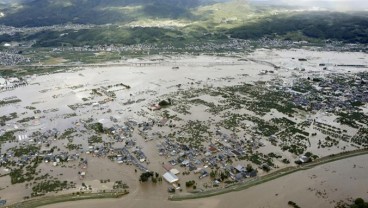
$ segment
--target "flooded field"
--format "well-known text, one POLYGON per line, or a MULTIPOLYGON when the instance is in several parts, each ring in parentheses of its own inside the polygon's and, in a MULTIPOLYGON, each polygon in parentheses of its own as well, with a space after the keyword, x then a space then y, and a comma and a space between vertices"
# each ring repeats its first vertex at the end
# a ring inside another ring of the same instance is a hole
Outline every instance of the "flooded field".
POLYGON ((366 197, 368 190, 367 186, 368 182, 366 171, 368 167, 366 162, 368 156, 358 156, 360 157, 351 158, 331 163, 308 170, 304 172, 300 172, 277 179, 246 190, 202 199, 174 202, 169 201, 158 192, 153 191, 143 188, 144 191, 137 193, 133 193, 118 200, 96 200, 66 203, 45 206, 45 208, 78 207, 104 206, 113 207, 138 207, 145 206, 148 200, 151 207, 172 207, 176 208, 187 207, 249 207, 259 208, 264 207, 287 207, 288 201, 293 201, 301 207, 335 207, 336 202, 353 198, 362 197, 366 197))
POLYGON ((181 202, 168 202, 168 188, 176 187, 176 194, 217 189, 271 173, 285 167, 294 166, 322 157, 347 151, 362 149, 368 146, 368 117, 367 113, 368 91, 368 60, 365 53, 350 53, 328 52, 314 48, 309 50, 275 50, 263 49, 247 55, 237 56, 156 56, 127 60, 125 66, 93 67, 77 68, 57 73, 14 78, 7 78, 7 85, 0 90, 0 154, 0 196, 10 204, 31 198, 66 193, 99 192, 123 189, 129 190, 129 195, 117 200, 87 201, 53 205, 48 207, 85 207, 89 206, 128 207, 140 207, 149 201, 151 207, 226 207, 285 207, 290 199, 305 208, 312 200, 316 207, 332 207, 338 201, 366 192, 367 178, 362 173, 367 170, 364 160, 365 156, 343 160, 281 178, 241 192, 231 193, 206 199, 181 202), (169 183, 163 180, 163 174, 171 171, 178 177, 178 182, 169 183), (153 171, 147 182, 142 181, 141 174, 153 171), (50 190, 49 182, 58 187, 50 190))

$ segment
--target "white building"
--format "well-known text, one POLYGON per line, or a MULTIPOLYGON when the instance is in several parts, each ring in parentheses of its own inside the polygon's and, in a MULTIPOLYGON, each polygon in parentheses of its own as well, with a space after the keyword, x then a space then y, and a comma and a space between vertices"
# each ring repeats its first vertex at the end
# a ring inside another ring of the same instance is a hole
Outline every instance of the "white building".
POLYGON ((0 77, 0 86, 5 85, 6 81, 4 78, 0 77))
POLYGON ((11 83, 16 83, 21 81, 19 79, 15 77, 10 77, 12 78, 8 78, 8 81, 11 83))
POLYGON ((179 179, 177 176, 170 172, 166 172, 163 176, 163 177, 166 181, 170 183, 174 183, 178 181, 179 179))
POLYGON ((6 83, 5 85, 6 81, 4 78, 0 77, 0 89, 3 89, 1 88, 6 87, 6 83))

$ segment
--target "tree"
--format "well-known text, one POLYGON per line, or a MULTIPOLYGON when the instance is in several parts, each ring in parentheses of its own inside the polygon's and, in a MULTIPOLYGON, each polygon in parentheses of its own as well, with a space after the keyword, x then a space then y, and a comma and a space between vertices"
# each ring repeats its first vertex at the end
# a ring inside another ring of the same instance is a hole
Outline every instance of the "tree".
POLYGON ((247 172, 252 172, 254 170, 251 164, 247 164, 246 169, 247 172))
POLYGON ((195 183, 195 181, 193 180, 189 181, 186 182, 186 187, 190 187, 194 185, 195 183))
POLYGON ((221 172, 220 175, 221 180, 223 181, 228 178, 228 174, 229 176, 228 172, 221 172))
POLYGON ((307 157, 312 157, 314 155, 310 152, 306 152, 305 155, 307 157))
POLYGON ((213 178, 215 178, 217 174, 217 171, 212 170, 210 173, 210 177, 213 178))
POLYGON ((153 172, 144 172, 146 173, 142 173, 140 176, 140 181, 143 182, 147 182, 150 177, 153 176, 153 172))
POLYGON ((166 106, 171 105, 171 102, 166 100, 163 100, 159 102, 159 105, 162 106, 166 106))
POLYGON ((367 206, 364 206, 365 203, 363 199, 362 198, 358 198, 354 201, 355 205, 357 205, 357 207, 361 208, 362 206, 362 208, 367 206))

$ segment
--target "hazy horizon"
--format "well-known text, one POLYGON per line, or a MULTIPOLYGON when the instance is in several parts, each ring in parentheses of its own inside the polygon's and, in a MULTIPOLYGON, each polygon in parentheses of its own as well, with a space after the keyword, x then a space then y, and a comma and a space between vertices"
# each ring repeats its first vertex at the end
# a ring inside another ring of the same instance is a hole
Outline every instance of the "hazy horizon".
MULTIPOLYGON (((368 1, 366 0, 244 0, 244 2, 255 2, 276 5, 299 6, 307 7, 312 8, 319 9, 323 9, 343 11, 355 10, 356 12, 357 10, 364 11, 368 11, 368 1)), ((0 3, 3 3, 7 4, 11 3, 30 2, 35 1, 33 0, 0 0, 0 3)), ((231 0, 216 0, 219 1, 233 1, 231 0)), ((178 2, 183 1, 187 1, 185 0, 178 0, 178 2)), ((161 0, 164 1, 166 0, 161 0)))
POLYGON ((255 2, 265 2, 271 4, 281 5, 296 6, 302 6, 319 8, 324 9, 329 9, 342 11, 357 10, 368 10, 368 1, 364 0, 297 0, 299 1, 291 0, 279 0, 275 1, 269 0, 252 0, 255 2))

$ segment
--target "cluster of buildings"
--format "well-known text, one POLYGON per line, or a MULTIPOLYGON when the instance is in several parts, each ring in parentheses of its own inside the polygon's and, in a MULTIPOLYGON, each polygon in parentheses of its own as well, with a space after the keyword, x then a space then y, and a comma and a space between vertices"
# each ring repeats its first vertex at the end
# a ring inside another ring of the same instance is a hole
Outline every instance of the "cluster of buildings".
POLYGON ((0 90, 6 90, 15 88, 28 85, 28 81, 26 80, 30 77, 23 78, 13 77, 1 77, 0 75, 0 90))
POLYGON ((88 51, 93 52, 105 51, 110 52, 145 52, 149 53, 149 51, 162 51, 162 53, 167 53, 171 51, 184 52, 194 52, 192 51, 201 52, 228 51, 241 51, 248 50, 254 46, 267 47, 290 47, 297 46, 303 44, 290 41, 274 40, 263 38, 259 40, 252 40, 230 39, 226 41, 220 42, 205 42, 197 44, 189 43, 182 47, 178 47, 171 44, 166 45, 148 44, 119 45, 99 45, 91 46, 87 45, 82 47, 69 47, 55 48, 52 50, 53 52, 64 51, 71 51, 84 52, 88 51))
POLYGON ((63 25, 54 25, 50 26, 34 27, 15 27, 3 25, 0 25, 0 35, 6 34, 11 36, 16 34, 19 33, 34 33, 51 30, 54 31, 72 30, 89 29, 97 26, 89 24, 65 24, 63 25))
POLYGON ((352 75, 346 74, 341 75, 337 74, 332 74, 325 77, 307 81, 308 82, 302 82, 309 87, 311 86, 314 88, 305 93, 293 93, 293 101, 295 104, 311 110, 317 110, 323 109, 329 112, 333 112, 341 110, 348 110, 346 111, 356 110, 357 105, 360 103, 368 103, 368 73, 361 73, 352 75))
POLYGON ((4 51, 0 51, 0 65, 7 66, 12 66, 20 64, 30 63, 31 62, 30 58, 28 58, 23 55, 19 54, 19 52, 4 51))
MULTIPOLYGON (((141 147, 142 143, 147 142, 146 146, 158 151, 153 154, 158 154, 164 170, 163 178, 171 184, 177 183, 180 179, 179 173, 196 175, 192 179, 203 179, 211 175, 214 170, 218 170, 231 180, 239 182, 251 177, 256 177, 258 173, 257 169, 250 166, 245 166, 246 163, 256 164, 259 168, 267 171, 276 166, 272 157, 261 148, 265 146, 260 140, 265 138, 259 131, 260 122, 247 122, 242 125, 244 131, 228 130, 214 120, 209 121, 206 125, 214 125, 205 130, 206 138, 201 138, 200 145, 196 146, 189 142, 183 142, 186 138, 195 139, 184 124, 187 120, 175 120, 163 114, 164 110, 158 112, 139 110, 135 109, 135 115, 145 121, 139 122, 129 118, 123 121, 116 113, 123 112, 122 107, 133 104, 139 101, 132 101, 132 94, 117 107, 113 105, 109 106, 109 102, 115 101, 114 96, 108 93, 109 87, 101 87, 100 101, 94 99, 95 94, 71 108, 74 116, 84 116, 86 120, 80 119, 76 122, 66 122, 74 126, 69 137, 62 137, 63 134, 58 129, 44 130, 40 128, 37 135, 17 135, 19 147, 34 146, 38 148, 16 157, 14 149, 7 149, 6 154, 0 155, 0 166, 5 164, 14 163, 20 166, 26 166, 35 157, 42 156, 43 162, 57 166, 62 163, 77 161, 82 171, 78 174, 81 179, 85 178, 88 162, 82 156, 86 154, 95 157, 110 158, 114 163, 131 165, 142 172, 148 172, 150 167, 150 156, 153 152, 145 152, 146 149, 141 147), (92 117, 98 114, 107 119, 100 119, 96 128, 89 127, 98 122, 92 117), (87 112, 86 107, 90 105, 91 115, 85 116, 82 111, 87 112), (103 101, 104 96, 108 97, 103 101)), ((297 85, 304 92, 299 92, 290 86, 282 86, 283 80, 274 80, 266 83, 278 90, 290 93, 294 104, 308 109, 334 111, 338 109, 349 110, 356 110, 356 104, 368 102, 368 73, 360 73, 352 75, 345 75, 331 74, 317 79, 305 78, 297 85)), ((0 89, 27 85, 27 80, 8 76, 8 78, 0 78, 0 89)), ((209 50, 213 47, 235 47, 244 48, 250 45, 248 41, 231 40, 231 44, 219 45, 208 43, 209 50)), ((121 50, 121 48, 113 46, 101 46, 101 48, 91 47, 81 47, 80 50, 121 50)), ((304 155, 297 160, 303 163, 309 162, 310 158, 304 155)), ((277 136, 273 135, 267 139, 271 142, 279 140, 277 136)), ((57 114, 57 110, 42 110, 45 114, 51 112, 57 114)), ((63 113, 64 117, 59 115, 51 118, 58 118, 69 119, 63 113)), ((34 108, 35 112, 41 113, 41 110, 34 108)), ((240 126, 239 122, 235 122, 235 126, 240 126)), ((210 178, 218 180, 218 176, 210 178)), ((264 130, 269 127, 265 124, 264 130)), ((161 110, 156 108, 150 110, 161 110)))
POLYGON ((143 172, 147 172, 149 170, 142 163, 146 161, 146 157, 143 151, 139 148, 134 148, 134 150, 133 151, 129 151, 133 148, 124 147, 123 148, 117 149, 114 150, 114 154, 118 154, 116 156, 116 161, 119 163, 133 164, 134 166, 143 172))
MULTIPOLYGON (((157 146, 159 155, 166 158, 168 162, 162 166, 169 172, 173 169, 176 170, 176 166, 198 175, 199 179, 209 176, 210 171, 214 169, 218 169, 229 174, 232 179, 236 181, 240 181, 248 177, 253 177, 257 175, 257 171, 255 170, 247 171, 241 163, 237 164, 235 168, 232 164, 232 160, 235 160, 244 156, 246 152, 245 150, 246 142, 242 141, 238 138, 235 138, 226 134, 220 134, 218 142, 210 144, 207 147, 195 148, 189 146, 178 142, 172 139, 166 138, 157 146)), ((176 179, 175 177, 171 177, 172 173, 166 173, 168 177, 168 181, 176 179)), ((253 147, 257 148, 260 146, 255 146, 253 147)))

